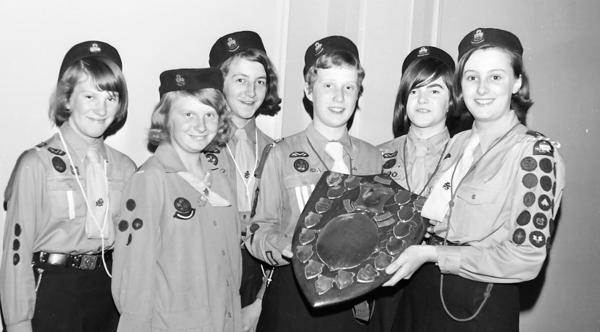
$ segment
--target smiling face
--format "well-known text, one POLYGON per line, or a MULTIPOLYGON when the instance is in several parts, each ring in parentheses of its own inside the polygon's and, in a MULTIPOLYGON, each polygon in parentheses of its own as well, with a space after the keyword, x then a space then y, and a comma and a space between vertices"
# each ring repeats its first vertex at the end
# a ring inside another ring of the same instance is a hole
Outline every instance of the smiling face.
POLYGON ((327 69, 317 69, 317 77, 311 89, 306 82, 305 89, 306 96, 313 104, 315 128, 321 132, 344 127, 354 112, 359 94, 358 70, 354 68, 335 67, 327 69))
POLYGON ((518 92, 521 87, 522 82, 520 77, 515 78, 514 72, 511 65, 509 57, 502 50, 495 48, 476 50, 470 57, 465 64, 461 82, 462 92, 465 104, 477 122, 492 122, 508 114, 510 110, 511 100, 512 94, 518 92))
POLYGON ((169 120, 170 142, 172 146, 180 155, 185 154, 197 154, 204 150, 213 140, 218 131, 219 123, 219 119, 217 111, 211 107, 202 103, 193 97, 185 96, 178 99, 171 110, 169 120))
POLYGON ((224 87, 223 92, 226 98, 227 103, 232 113, 231 117, 236 125, 243 124, 253 117, 265 98, 268 89, 267 84, 267 75, 262 64, 258 62, 249 61, 242 58, 237 58, 230 65, 227 74, 224 79, 224 87))
POLYGON ((70 97, 66 104, 66 108, 70 111, 71 114, 68 120, 71 127, 90 144, 103 135, 106 130, 114 120, 119 107, 119 95, 115 92, 103 91, 99 90, 94 81, 85 74, 76 84, 70 97))
POLYGON ((440 132, 445 126, 446 114, 448 110, 449 104, 450 93, 448 88, 444 82, 442 76, 422 86, 413 88, 409 93, 406 105, 407 114, 411 122, 411 125, 421 129, 428 129, 434 132, 440 132))

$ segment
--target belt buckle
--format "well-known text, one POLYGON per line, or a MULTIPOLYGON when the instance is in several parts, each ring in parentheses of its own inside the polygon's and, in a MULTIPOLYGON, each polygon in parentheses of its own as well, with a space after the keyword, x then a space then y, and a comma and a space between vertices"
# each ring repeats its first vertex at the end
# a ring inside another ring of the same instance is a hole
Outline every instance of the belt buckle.
POLYGON ((96 255, 82 255, 80 264, 79 268, 85 270, 93 270, 96 268, 96 264, 98 256, 96 255))

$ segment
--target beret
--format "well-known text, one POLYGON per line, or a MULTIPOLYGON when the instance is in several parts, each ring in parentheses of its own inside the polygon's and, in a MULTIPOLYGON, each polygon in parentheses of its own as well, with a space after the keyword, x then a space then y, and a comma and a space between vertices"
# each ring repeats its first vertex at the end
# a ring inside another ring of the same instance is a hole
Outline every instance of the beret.
POLYGON ((222 92, 223 82, 222 72, 216 68, 204 68, 200 69, 177 69, 164 71, 160 76, 160 82, 159 93, 161 98, 166 93, 174 91, 195 91, 207 88, 213 88, 222 92))
POLYGON ((106 57, 117 65, 122 70, 122 62, 119 53, 114 47, 107 43, 100 41, 88 41, 77 44, 70 49, 65 56, 61 65, 59 73, 59 81, 69 66, 75 62, 84 58, 96 56, 106 57))
POLYGON ((344 51, 353 54, 358 60, 359 58, 358 49, 354 43, 346 37, 340 36, 329 36, 315 42, 306 50, 305 57, 305 65, 303 70, 303 74, 306 75, 311 66, 315 64, 318 58, 324 55, 338 51, 344 51))
POLYGON ((444 51, 436 47, 430 46, 422 46, 411 51, 405 59, 402 66, 402 75, 406 70, 415 60, 425 58, 434 58, 441 61, 447 65, 454 73, 455 67, 454 61, 450 55, 444 51))
POLYGON ((218 39, 212 47, 209 54, 209 67, 218 67, 230 57, 235 54, 242 52, 249 49, 256 49, 265 53, 266 55, 266 51, 260 36, 256 32, 250 31, 238 31, 223 36, 218 39))
POLYGON ((460 60, 464 54, 473 49, 483 46, 494 46, 506 49, 517 53, 522 56, 523 52, 523 48, 517 36, 508 31, 492 28, 477 28, 469 33, 463 38, 458 47, 459 55, 458 59, 460 60))

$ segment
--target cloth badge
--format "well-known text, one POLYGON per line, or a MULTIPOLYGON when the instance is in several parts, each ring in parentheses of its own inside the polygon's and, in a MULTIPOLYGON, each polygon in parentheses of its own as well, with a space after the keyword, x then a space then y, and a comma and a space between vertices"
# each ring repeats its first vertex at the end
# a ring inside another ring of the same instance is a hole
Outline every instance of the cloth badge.
POLYGON ((390 159, 386 161, 383 166, 384 169, 389 169, 395 166, 396 164, 396 159, 390 159))
POLYGON ((218 165, 218 157, 211 153, 207 153, 206 156, 208 162, 216 166, 218 165))
POLYGON ((530 172, 536 169, 537 167, 537 161, 532 157, 528 156, 522 159, 520 164, 521 168, 525 171, 530 172))
POLYGON ((176 199, 175 198, 174 205, 175 209, 177 210, 173 216, 175 218, 183 220, 188 220, 192 218, 195 214, 196 209, 192 208, 190 202, 186 198, 180 197, 176 199))
POLYGON ((53 147, 47 147, 48 151, 56 155, 63 156, 66 154, 65 152, 59 149, 51 148, 53 147))
POLYGON ((52 164, 55 170, 60 173, 64 173, 66 169, 66 165, 64 161, 59 157, 54 157, 52 160, 52 164))
POLYGON ((540 160, 539 165, 541 170, 546 173, 551 173, 553 169, 552 161, 551 160, 547 158, 542 158, 544 159, 540 160))
POLYGON ((525 226, 526 225, 530 222, 531 216, 530 212, 526 210, 525 209, 517 218, 517 224, 521 226, 525 226))
POLYGON ((553 156, 554 149, 553 145, 549 142, 545 140, 539 140, 534 144, 533 153, 534 155, 538 155, 553 156))
POLYGON ((523 244, 526 238, 526 233, 523 229, 519 228, 515 230, 515 231, 513 234, 513 242, 519 245, 523 244))
POLYGON ((384 159, 393 158, 397 156, 398 152, 399 151, 395 151, 395 152, 388 153, 384 153, 383 156, 384 159))
POLYGON ((534 231, 530 233, 529 237, 530 243, 534 246, 538 248, 541 248, 546 245, 546 239, 545 235, 542 232, 538 231, 534 231))
POLYGON ((534 221, 533 225, 537 228, 540 229, 545 229, 548 224, 548 219, 544 213, 543 213, 540 212, 535 214, 533 219, 534 221))
POLYGON ((309 157, 308 153, 301 151, 295 151, 297 152, 293 152, 288 156, 291 158, 296 158, 301 157, 305 158, 309 157))
POLYGON ((299 172, 305 172, 309 169, 309 165, 307 161, 303 159, 296 159, 294 163, 294 168, 299 172))

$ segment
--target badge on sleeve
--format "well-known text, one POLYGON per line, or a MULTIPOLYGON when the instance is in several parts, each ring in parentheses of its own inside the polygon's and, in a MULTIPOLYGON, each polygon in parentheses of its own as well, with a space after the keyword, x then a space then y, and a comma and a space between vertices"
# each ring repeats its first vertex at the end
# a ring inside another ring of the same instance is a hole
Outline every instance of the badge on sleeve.
POLYGON ((550 142, 543 140, 539 140, 541 141, 537 141, 534 145, 533 152, 534 155, 538 155, 553 156, 554 148, 550 142))

